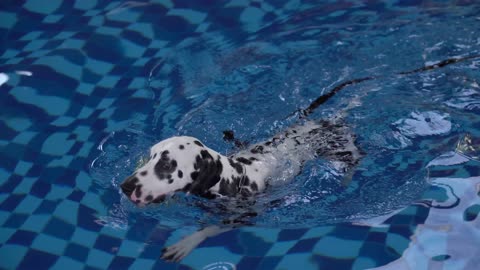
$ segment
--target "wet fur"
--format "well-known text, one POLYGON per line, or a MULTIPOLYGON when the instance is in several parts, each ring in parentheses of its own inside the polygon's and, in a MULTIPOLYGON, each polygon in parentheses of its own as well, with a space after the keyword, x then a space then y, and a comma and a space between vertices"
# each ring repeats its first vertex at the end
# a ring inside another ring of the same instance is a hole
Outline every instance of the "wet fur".
POLYGON ((251 197, 256 193, 264 191, 268 183, 276 178, 292 178, 299 173, 304 162, 320 156, 330 161, 339 172, 346 175, 353 171, 361 158, 361 154, 355 144, 355 138, 347 127, 340 122, 331 122, 327 121, 315 122, 310 121, 302 125, 295 126, 275 136, 269 140, 251 146, 231 156, 227 157, 209 148, 195 138, 186 136, 173 137, 159 143, 152 147, 149 161, 121 184, 122 190, 133 202, 143 205, 162 202, 166 197, 174 192, 183 192, 210 199, 218 197, 251 197), (288 165, 293 175, 286 176, 282 173, 288 165))

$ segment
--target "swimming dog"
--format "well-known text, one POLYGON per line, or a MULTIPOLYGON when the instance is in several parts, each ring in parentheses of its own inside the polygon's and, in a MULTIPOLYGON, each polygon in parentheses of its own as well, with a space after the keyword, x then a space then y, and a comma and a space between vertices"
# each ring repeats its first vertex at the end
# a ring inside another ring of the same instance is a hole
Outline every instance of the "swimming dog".
MULTIPOLYGON (((162 202, 170 195, 176 192, 182 192, 210 199, 221 197, 236 198, 253 198, 258 192, 263 192, 270 181, 278 177, 285 178, 285 168, 288 168, 290 178, 298 174, 306 161, 319 157, 325 158, 343 175, 346 183, 352 176, 363 155, 355 143, 355 137, 340 115, 328 121, 305 121, 306 117, 342 89, 348 86, 375 79, 380 77, 366 77, 343 82, 330 91, 314 100, 305 110, 301 110, 299 114, 304 123, 292 127, 266 141, 258 143, 227 157, 209 148, 196 138, 185 136, 172 137, 158 143, 151 148, 149 161, 121 183, 121 190, 132 202, 140 206, 162 202)), ((209 226, 164 249, 162 259, 178 261, 188 255, 190 251, 207 238, 229 230, 237 224, 241 224, 241 219, 237 218, 229 222, 230 226, 209 226)), ((480 58, 479 54, 460 58, 452 58, 430 65, 409 71, 395 73, 402 76, 436 69, 462 61, 480 58)))
MULTIPOLYGON (((180 136, 169 138, 158 143, 151 148, 149 161, 121 184, 122 191, 132 202, 140 206, 163 202, 167 197, 176 192, 183 192, 210 199, 219 197, 238 198, 253 197, 258 193, 264 191, 269 182, 276 178, 285 178, 285 168, 289 168, 288 173, 291 178, 300 172, 302 165, 307 161, 320 156, 330 161, 337 170, 345 175, 351 175, 355 167, 359 162, 362 155, 355 143, 355 138, 346 125, 338 121, 307 121, 300 125, 294 126, 264 142, 258 143, 227 157, 209 148, 196 138, 185 136, 180 136)), ((228 229, 217 226, 212 226, 206 228, 170 247, 166 248, 163 258, 179 261, 208 236, 215 235, 228 229)))

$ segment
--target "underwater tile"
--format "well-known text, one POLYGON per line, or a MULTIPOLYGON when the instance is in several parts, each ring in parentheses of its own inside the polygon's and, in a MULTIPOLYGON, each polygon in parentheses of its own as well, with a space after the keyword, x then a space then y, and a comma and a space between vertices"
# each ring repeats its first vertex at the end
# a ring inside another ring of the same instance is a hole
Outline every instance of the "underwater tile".
POLYGON ((469 222, 475 220, 480 212, 480 205, 478 204, 474 204, 465 209, 463 215, 463 220, 469 222))
POLYGON ((145 243, 133 241, 126 239, 122 240, 122 241, 117 253, 118 255, 123 256, 127 256, 135 258, 139 257, 139 256, 143 250, 145 245, 145 243))
POLYGON ((113 255, 100 250, 95 249, 91 249, 87 257, 86 264, 90 266, 96 267, 102 269, 107 269, 114 257, 113 255))
POLYGON ((277 241, 282 241, 297 240, 301 238, 308 230, 309 229, 284 229, 279 232, 277 241))
POLYGON ((65 249, 67 246, 67 241, 54 237, 43 234, 38 234, 36 238, 34 240, 31 245, 31 248, 33 248, 56 255, 60 255, 64 253, 65 249))
POLYGON ((36 197, 32 196, 26 196, 18 206, 16 207, 15 212, 18 213, 31 214, 33 210, 37 208, 42 202, 42 200, 36 197))
POLYGON ((335 226, 319 226, 321 227, 317 227, 309 229, 302 237, 301 239, 315 238, 323 236, 331 233, 335 228, 335 226))
POLYGON ((73 214, 78 212, 78 203, 68 200, 62 200, 57 206, 55 210, 52 214, 56 217, 62 220, 66 221, 71 224, 77 224, 77 215, 73 214))
POLYGON ((135 258, 126 257, 120 256, 115 256, 108 267, 108 269, 124 269, 128 268, 135 262, 135 258))
POLYGON ((244 257, 241 255, 232 253, 222 247, 208 247, 204 248, 200 248, 194 249, 183 261, 182 259, 182 264, 192 267, 194 269, 201 269, 207 265, 214 263, 221 262, 227 262, 235 265, 244 257), (214 254, 214 256, 211 255, 214 254))
MULTIPOLYGON (((0 254, 2 254, 2 258, 6 258, 1 260, 0 261, 0 266, 4 269, 20 269, 18 266, 24 259, 25 254, 29 251, 28 247, 21 246, 17 245, 3 244, 5 245, 0 246, 0 254)), ((33 268, 31 269, 35 269, 37 268, 33 268)))
POLYGON ((404 237, 404 236, 389 232, 387 235, 386 241, 386 245, 394 250, 399 254, 401 255, 403 252, 408 246, 410 242, 410 240, 409 239, 404 237))
POLYGON ((88 231, 84 229, 76 227, 74 232, 70 240, 74 243, 75 243, 79 244, 88 248, 88 249, 93 248, 95 242, 97 238, 97 234, 96 232, 88 231))
POLYGON ((10 92, 15 98, 17 100, 22 103, 29 104, 42 109, 50 116, 59 116, 64 114, 67 112, 69 105, 69 101, 63 98, 52 96, 47 96, 38 94, 38 91, 32 88, 26 87, 20 88, 13 88, 10 92), (53 103, 56 106, 52 106, 53 103))
POLYGON ((45 252, 33 249, 29 249, 28 251, 23 258, 17 269, 48 269, 55 263, 58 258, 58 256, 45 252))
POLYGON ((292 241, 284 241, 280 242, 272 243, 271 247, 265 255, 266 256, 282 256, 286 254, 290 249, 298 243, 298 241, 294 240, 292 241))
POLYGON ((74 260, 64 256, 60 257, 58 259, 55 263, 50 269, 51 270, 67 270, 65 269, 72 270, 79 270, 84 269, 84 265, 82 262, 74 260))
POLYGON ((34 240, 37 236, 38 235, 34 232, 27 231, 23 230, 17 230, 8 240, 6 243, 9 244, 14 244, 24 246, 30 246, 34 240))
POLYGON ((121 244, 121 239, 114 237, 108 236, 103 234, 99 234, 94 245, 94 249, 102 250, 109 253, 116 253, 121 244))
POLYGON ((355 258, 358 254, 360 249, 363 244, 363 241, 359 241, 347 240, 335 237, 326 236, 321 238, 317 243, 314 248, 314 253, 319 255, 326 256, 336 258, 355 258))
POLYGON ((9 29, 11 29, 17 22, 17 15, 13 13, 4 11, 0 11, 0 16, 2 19, 0 24, 0 28, 9 29))
POLYGON ((43 231, 45 233, 49 235, 57 237, 61 239, 68 240, 71 238, 75 231, 75 226, 55 217, 52 217, 45 227, 43 231))
POLYGON ((318 266, 312 258, 312 254, 308 253, 300 253, 296 254, 288 254, 283 257, 278 264, 277 263, 276 269, 297 269, 310 270, 314 270, 318 269, 318 266))
POLYGON ((28 171, 32 168, 33 164, 34 163, 23 161, 24 160, 19 160, 16 167, 15 168, 14 172, 19 175, 26 175, 28 171))
POLYGON ((373 259, 365 257, 359 257, 357 258, 356 258, 352 266, 352 269, 357 269, 359 270, 372 268, 378 266, 378 265, 373 259))
POLYGON ((180 16, 190 23, 193 24, 198 24, 202 22, 206 19, 207 15, 206 13, 200 11, 196 11, 192 9, 187 9, 173 8, 168 11, 167 15, 172 16, 180 16))
POLYGON ((31 214, 27 219, 22 225, 21 228, 25 230, 36 232, 42 232, 45 227, 49 221, 50 219, 50 215, 35 214, 31 214))
POLYGON ((155 260, 151 260, 139 258, 136 258, 134 262, 132 264, 130 268, 131 269, 153 269, 153 265, 155 264, 155 260))
POLYGON ((311 253, 313 250, 313 248, 319 240, 320 239, 313 238, 309 238, 311 239, 304 239, 300 240, 289 250, 288 251, 289 254, 294 253, 311 253))

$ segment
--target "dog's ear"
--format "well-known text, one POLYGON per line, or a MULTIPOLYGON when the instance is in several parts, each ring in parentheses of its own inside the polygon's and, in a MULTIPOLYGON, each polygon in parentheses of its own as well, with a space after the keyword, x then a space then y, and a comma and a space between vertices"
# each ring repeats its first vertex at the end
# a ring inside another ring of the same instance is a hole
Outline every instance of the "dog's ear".
POLYGON ((216 160, 212 156, 207 150, 202 150, 199 156, 198 154, 194 166, 195 171, 190 175, 193 181, 189 190, 190 193, 201 196, 206 196, 209 194, 208 190, 219 182, 221 178, 221 174, 223 170, 223 166, 219 156, 216 160))

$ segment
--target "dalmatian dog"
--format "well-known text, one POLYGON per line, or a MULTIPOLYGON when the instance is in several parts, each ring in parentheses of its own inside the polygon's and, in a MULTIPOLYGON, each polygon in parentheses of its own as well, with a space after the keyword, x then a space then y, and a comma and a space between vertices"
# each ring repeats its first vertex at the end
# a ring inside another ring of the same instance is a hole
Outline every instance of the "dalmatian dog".
MULTIPOLYGON (((301 111, 301 116, 304 122, 290 128, 266 141, 255 144, 227 157, 209 148, 197 139, 185 136, 173 137, 160 142, 152 147, 149 161, 121 183, 121 190, 132 202, 139 206, 161 203, 169 196, 177 192, 182 192, 210 199, 225 197, 234 200, 241 198, 254 198, 257 193, 264 192, 267 186, 276 179, 291 179, 300 172, 303 164, 307 161, 319 157, 329 160, 344 178, 344 185, 348 183, 363 155, 355 143, 355 137, 343 120, 348 107, 328 121, 305 121, 307 116, 345 87, 364 82, 382 78, 382 76, 359 78, 342 82, 329 91, 315 99, 307 108, 301 111)), ((186 237, 175 244, 164 249, 162 258, 173 261, 179 261, 205 239, 229 230, 237 225, 242 225, 241 219, 236 218, 231 222, 225 222, 230 226, 209 226, 186 237)), ((479 59, 480 55, 467 55, 467 56, 451 58, 415 69, 394 73, 398 76, 406 76, 417 73, 427 72, 464 61, 479 59)))
MULTIPOLYGON (((135 205, 142 206, 160 203, 176 192, 182 192, 210 199, 221 197, 232 198, 253 198, 257 193, 264 192, 269 182, 279 178, 292 178, 299 173, 305 161, 320 157, 330 160, 335 168, 349 178, 352 174, 362 155, 355 143, 355 138, 347 126, 343 124, 341 120, 316 122, 310 121, 290 128, 266 141, 252 145, 228 157, 221 154, 209 148, 196 138, 185 136, 172 137, 158 143, 151 148, 149 161, 121 184, 122 191, 135 205)), ((206 238, 227 231, 233 227, 210 226, 187 237, 176 244, 164 249, 163 259, 179 261, 206 238)))

